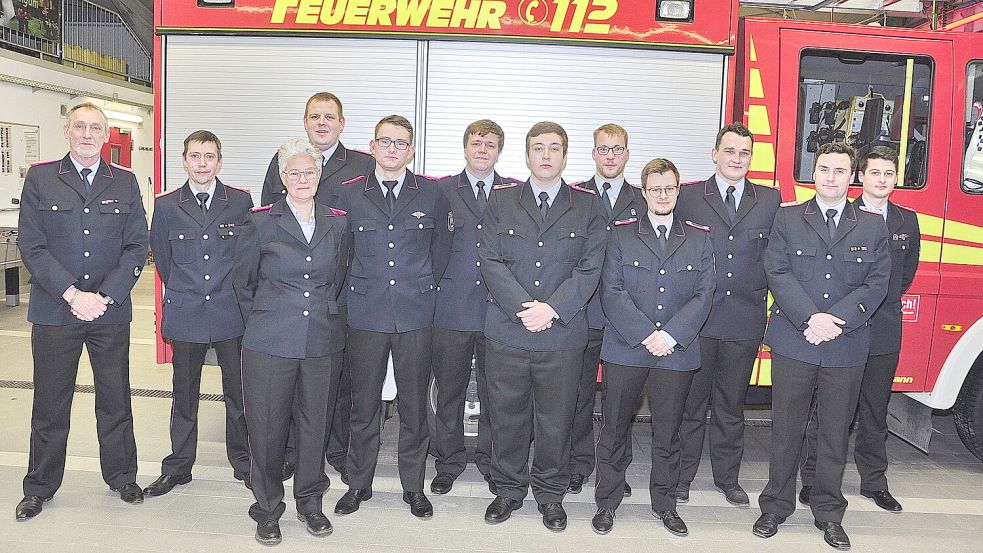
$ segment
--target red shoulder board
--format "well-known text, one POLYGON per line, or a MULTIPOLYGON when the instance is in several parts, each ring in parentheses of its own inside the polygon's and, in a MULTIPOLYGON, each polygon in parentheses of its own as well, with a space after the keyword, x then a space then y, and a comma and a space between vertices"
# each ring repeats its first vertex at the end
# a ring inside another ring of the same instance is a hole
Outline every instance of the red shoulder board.
POLYGON ((510 177, 506 177, 502 179, 503 182, 519 184, 522 184, 524 181, 510 177))
POLYGON ((616 226, 620 226, 632 224, 637 222, 638 218, 633 217, 627 219, 614 221, 614 225, 616 226))
POLYGON ((504 183, 493 186, 492 190, 498 190, 514 188, 520 185, 519 184, 518 182, 510 182, 508 183, 504 183))
POLYGON ((364 175, 345 181, 341 182, 340 185, 343 186, 355 183, 366 178, 364 175))
POLYGON ((60 161, 60 159, 52 159, 54 160, 40 161, 34 162, 30 164, 30 167, 33 167, 41 165, 51 164, 60 161))
POLYGON ((163 192, 161 192, 155 195, 155 198, 159 198, 167 195, 177 191, 181 189, 181 187, 177 187, 163 192))
POLYGON ((417 177, 421 177, 425 180, 436 182, 442 179, 446 178, 451 175, 449 175, 442 177, 438 177, 427 175, 420 174, 416 174, 417 177))
POLYGON ((709 233, 711 229, 709 226, 701 225, 688 220, 687 221, 686 219, 685 224, 691 227, 699 229, 709 233))
POLYGON ((231 188, 237 190, 248 193, 250 193, 251 192, 247 189, 241 187, 233 186, 223 183, 227 188, 231 188))
POLYGON ((686 186, 701 183, 705 182, 706 181, 702 181, 696 180, 698 181, 690 181, 682 183, 680 183, 680 186, 686 186))
POLYGON ((789 207, 801 205, 804 202, 798 201, 787 201, 789 202, 784 202, 780 204, 780 207, 789 207))
POLYGON ((596 196, 596 192, 590 189, 584 188, 583 188, 579 185, 583 183, 577 183, 568 185, 571 189, 581 192, 588 193, 596 196))
POLYGON ((347 212, 345 211, 333 208, 330 208, 332 217, 333 216, 342 216, 347 215, 347 212))
POLYGON ((881 211, 877 210, 876 210, 865 205, 861 205, 857 207, 861 210, 868 213, 877 215, 883 217, 883 213, 881 211))
POLYGON ((914 209, 910 207, 899 204, 895 202, 890 202, 892 203, 896 206, 902 209, 910 211, 914 213, 918 212, 914 209))
POLYGON ((129 172, 133 172, 132 168, 125 167, 115 163, 110 163, 110 165, 114 168, 129 172))
POLYGON ((256 207, 250 209, 250 212, 254 213, 271 210, 270 209, 273 204, 269 204, 264 206, 256 207))

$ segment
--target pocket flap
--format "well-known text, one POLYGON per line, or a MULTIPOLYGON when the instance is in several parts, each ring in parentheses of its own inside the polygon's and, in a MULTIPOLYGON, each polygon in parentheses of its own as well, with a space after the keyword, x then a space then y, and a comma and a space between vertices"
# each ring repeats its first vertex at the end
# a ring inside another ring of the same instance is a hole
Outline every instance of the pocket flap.
POLYGON ((168 235, 168 240, 193 240, 197 238, 197 229, 176 229, 174 230, 169 230, 168 235))
POLYGON ((37 208, 41 211, 72 211, 75 202, 71 199, 42 199, 37 208))
POLYGON ((815 247, 801 247, 797 248, 790 245, 787 251, 790 256, 800 256, 815 257, 817 248, 815 247))

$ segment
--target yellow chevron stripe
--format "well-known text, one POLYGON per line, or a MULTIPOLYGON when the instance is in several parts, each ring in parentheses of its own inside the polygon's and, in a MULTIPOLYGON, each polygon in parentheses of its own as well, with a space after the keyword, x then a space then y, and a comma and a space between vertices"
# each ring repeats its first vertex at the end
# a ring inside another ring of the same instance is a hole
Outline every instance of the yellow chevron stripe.
POLYGON ((943 263, 948 263, 966 265, 983 265, 983 247, 970 246, 947 243, 942 248, 942 254, 941 258, 943 263))
POLYGON ((803 202, 807 201, 811 199, 815 196, 815 189, 811 187, 807 187, 803 186, 795 185, 794 189, 795 193, 795 197, 797 201, 803 202))
POLYGON ((922 240, 921 242, 919 260, 921 262, 939 262, 941 259, 942 246, 940 242, 922 240))
POLYGON ((775 158, 774 145, 767 142, 755 142, 753 146, 752 160, 749 169, 752 172, 760 172, 773 173, 775 170, 775 158))
POLYGON ((748 96, 751 98, 762 99, 764 98, 763 85, 759 69, 755 68, 751 68, 749 71, 749 81, 748 85, 749 87, 748 96))
POLYGON ((748 105, 748 127, 751 133, 755 135, 768 136, 772 135, 767 109, 765 105, 748 105))
MULTIPOLYGON (((979 244, 983 244, 983 227, 955 221, 949 220, 945 224, 945 238, 950 239, 955 239, 968 242, 974 242, 979 244)), ((919 224, 921 225, 922 218, 919 215, 919 224)))
POLYGON ((750 382, 751 385, 768 386, 772 386, 771 369, 771 359, 766 359, 756 358, 753 369, 750 382))
POLYGON ((752 63, 757 61, 756 51, 753 38, 749 36, 749 56, 752 63))
MULTIPOLYGON (((917 213, 920 233, 924 236, 942 237, 944 218, 929 215, 921 213, 917 213)), ((950 221, 946 224, 952 225, 954 223, 950 221)))

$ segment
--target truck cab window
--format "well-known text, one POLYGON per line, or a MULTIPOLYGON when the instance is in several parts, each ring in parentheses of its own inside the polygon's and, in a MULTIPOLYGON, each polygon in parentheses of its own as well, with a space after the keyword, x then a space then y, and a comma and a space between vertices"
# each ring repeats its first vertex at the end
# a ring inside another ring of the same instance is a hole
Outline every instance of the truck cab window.
POLYGON ((983 194, 983 62, 977 61, 969 64, 967 74, 964 145, 965 151, 962 186, 963 191, 973 194, 983 194))
POLYGON ((808 49, 803 51, 800 62, 796 146, 794 173, 798 182, 813 183, 813 165, 816 152, 821 145, 831 142, 844 142, 854 147, 860 155, 874 146, 888 146, 898 151, 904 161, 903 180, 899 179, 898 188, 922 188, 925 184, 932 84, 932 63, 930 58, 877 53, 808 49))

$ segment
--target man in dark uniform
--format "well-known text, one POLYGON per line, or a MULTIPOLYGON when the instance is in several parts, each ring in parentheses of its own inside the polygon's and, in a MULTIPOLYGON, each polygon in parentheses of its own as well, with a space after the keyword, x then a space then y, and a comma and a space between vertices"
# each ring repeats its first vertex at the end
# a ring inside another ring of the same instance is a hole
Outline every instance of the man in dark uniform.
POLYGON ((253 204, 249 192, 225 185, 217 177, 222 165, 221 142, 213 133, 201 129, 185 138, 182 159, 189 179, 180 187, 159 196, 156 201, 150 236, 156 267, 165 288, 161 334, 170 341, 173 351, 173 395, 170 426, 171 452, 163 461, 160 477, 143 491, 148 496, 167 494, 175 485, 190 483, 196 454, 198 409, 202 367, 208 347, 214 347, 222 374, 223 394, 226 410, 226 450, 235 478, 245 481, 249 475, 249 458, 241 382, 241 341, 244 325, 232 284, 236 238, 253 204))
MULTIPOLYGON (((342 103, 336 95, 328 92, 319 92, 308 98, 304 115, 304 127, 310 142, 322 152, 323 162, 316 199, 327 205, 333 205, 333 199, 337 194, 340 183, 365 174, 374 164, 371 156, 359 151, 347 149, 339 140, 345 126, 345 120, 342 103)), ((347 365, 343 364, 339 373, 333 376, 333 384, 330 395, 327 400, 334 410, 332 426, 327 432, 326 460, 341 476, 342 482, 347 483, 346 462, 350 436, 349 423, 351 407, 351 380, 347 365)), ((274 154, 265 177, 261 197, 262 205, 269 205, 281 199, 285 193, 276 154, 274 154)), ((293 474, 296 457, 294 449, 295 427, 291 424, 283 474, 284 481, 293 474)))
POLYGON ((710 455, 714 484, 732 505, 749 506, 749 499, 738 480, 743 455, 744 429, 744 405, 750 377, 766 324, 767 283, 762 258, 781 198, 777 190, 748 182, 745 177, 750 165, 754 137, 742 123, 733 123, 719 130, 711 155, 717 170, 707 181, 685 186, 681 189, 677 211, 679 217, 709 227, 716 259, 716 286, 710 315, 700 334, 701 367, 695 374, 680 429, 680 479, 675 491, 677 501, 688 502, 690 485, 697 473, 703 449, 708 403, 712 404, 710 430, 710 455))
POLYGON ((856 409, 861 381, 870 346, 869 320, 886 295, 891 269, 884 220, 880 214, 847 201, 847 190, 854 173, 854 149, 842 143, 827 143, 818 149, 814 170, 816 197, 806 202, 788 202, 778 212, 764 257, 770 290, 775 298, 765 338, 772 355, 773 409, 772 442, 768 483, 758 499, 762 514, 753 526, 753 534, 765 538, 775 536, 781 523, 795 511, 796 474, 815 389, 818 416, 817 467, 810 503, 817 527, 824 531, 824 540, 835 549, 848 549, 851 543, 841 524, 847 502, 840 491, 848 447, 848 431, 856 409))
MULTIPOLYGON (((571 435, 570 476, 569 493, 581 493, 583 484, 593 471, 595 464, 595 447, 593 415, 601 347, 605 325, 605 317, 601 308, 600 291, 594 294, 587 307, 588 337, 578 391, 578 397, 571 435)), ((607 223, 607 230, 612 230, 614 220, 640 216, 646 209, 641 193, 625 180, 624 171, 630 156, 627 131, 617 124, 609 123, 596 129, 593 134, 594 146, 592 157, 596 165, 596 175, 579 186, 596 192, 607 223)), ((631 489, 626 481, 624 491, 626 496, 631 495, 631 489)))
POLYGON ((610 326, 605 331, 601 354, 605 362, 602 410, 604 421, 597 446, 598 472, 595 496, 599 508, 591 523, 595 533, 606 534, 613 528, 615 511, 622 502, 626 470, 632 461, 631 427, 640 397, 647 384, 652 430, 652 466, 649 486, 652 510, 670 533, 682 537, 689 531, 677 512, 674 491, 679 471, 678 430, 694 373, 700 365, 701 348, 693 343, 709 313, 715 285, 713 250, 707 227, 674 216, 679 188, 679 173, 671 161, 657 158, 647 163, 640 174, 647 208, 643 215, 617 220, 608 240, 600 290, 603 308, 610 326))
POLYGON ((435 221, 436 236, 439 246, 434 259, 435 275, 439 275, 434 323, 432 368, 437 385, 436 434, 431 437, 436 447, 436 475, 431 484, 431 492, 446 495, 452 488, 454 482, 466 467, 467 458, 463 430, 464 405, 473 357, 476 363, 475 371, 479 398, 482 404, 479 420, 479 434, 474 456, 475 465, 490 483, 491 431, 489 427, 485 370, 485 341, 483 333, 488 293, 481 277, 477 249, 478 237, 489 195, 493 187, 503 183, 502 177, 494 171, 504 143, 504 132, 497 123, 484 119, 469 124, 464 133, 464 147, 466 166, 462 173, 444 178, 437 184, 451 211, 446 221, 435 221))
MULTIPOLYGON (((855 441, 855 461, 861 477, 860 494, 874 501, 878 507, 891 512, 900 512, 902 507, 889 491, 885 474, 888 466, 886 447, 887 429, 887 410, 901 347, 902 324, 900 299, 914 279, 919 261, 920 245, 920 231, 916 213, 888 200, 898 180, 898 156, 896 151, 882 146, 875 146, 862 156, 859 165, 863 194, 855 203, 881 212, 886 222, 891 255, 891 275, 886 298, 871 318, 871 344, 861 385, 858 412, 858 428, 855 441)), ((802 488, 799 497, 803 503, 809 504, 812 482, 815 475, 817 425, 814 414, 810 422, 805 456, 807 460, 801 468, 802 488)))
POLYGON ((376 126, 371 148, 376 164, 372 173, 342 184, 336 205, 347 212, 354 237, 348 284, 348 335, 346 358, 353 379, 352 393, 351 446, 348 458, 350 488, 338 502, 334 512, 347 515, 357 510, 361 502, 370 499, 380 444, 380 399, 387 370, 387 360, 392 352, 399 404, 399 435, 398 462, 404 502, 410 505, 412 515, 425 519, 433 515, 433 507, 422 490, 429 443, 426 394, 431 366, 432 326, 436 295, 433 268, 434 224, 446 224, 449 211, 434 182, 405 170, 414 153, 412 124, 402 116, 394 115, 383 118, 376 126))
POLYGON ((23 482, 24 497, 16 508, 17 521, 33 518, 60 487, 64 473, 72 400, 83 343, 93 368, 98 439, 103 480, 127 503, 142 503, 143 491, 135 482, 137 459, 133 429, 129 382, 130 293, 146 263, 148 235, 146 218, 138 183, 130 171, 101 160, 100 151, 110 138, 106 115, 95 104, 83 103, 70 109, 63 133, 70 143, 70 153, 60 160, 35 164, 27 173, 20 204, 19 247, 32 283, 28 320, 32 323, 32 348, 34 356, 34 392, 28 472, 23 482))
POLYGON ((487 380, 493 445, 492 474, 497 496, 485 512, 486 523, 503 523, 522 503, 530 484, 546 527, 556 532, 566 529, 567 517, 561 502, 569 484, 570 435, 587 335, 585 309, 599 282, 605 236, 605 218, 594 191, 567 185, 560 177, 566 162, 568 143, 566 131, 554 122, 539 122, 526 135, 526 161, 532 174, 527 182, 500 184, 490 197, 478 246, 482 278, 491 293, 485 327, 487 380), (536 441, 531 470, 528 466, 531 439, 536 441))

